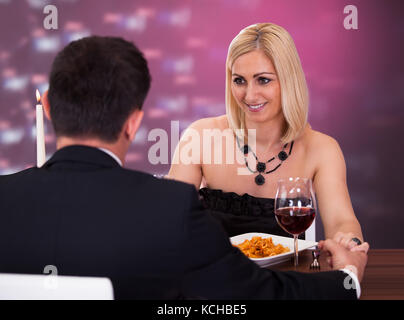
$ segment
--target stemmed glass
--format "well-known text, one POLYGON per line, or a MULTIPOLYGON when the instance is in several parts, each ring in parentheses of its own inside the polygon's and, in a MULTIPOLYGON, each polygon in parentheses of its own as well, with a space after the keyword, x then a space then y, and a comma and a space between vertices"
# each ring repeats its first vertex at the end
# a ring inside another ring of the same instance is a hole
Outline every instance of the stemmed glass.
POLYGON ((280 227, 294 237, 294 266, 298 267, 298 236, 310 227, 315 217, 317 207, 311 179, 295 177, 297 178, 293 178, 283 179, 279 180, 275 200, 275 217, 280 227))

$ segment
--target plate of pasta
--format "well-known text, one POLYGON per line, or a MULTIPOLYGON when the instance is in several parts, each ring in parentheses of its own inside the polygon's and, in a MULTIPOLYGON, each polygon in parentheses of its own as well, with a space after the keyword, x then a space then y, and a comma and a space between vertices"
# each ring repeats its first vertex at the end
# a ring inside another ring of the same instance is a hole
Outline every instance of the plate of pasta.
MULTIPOLYGON (((232 245, 239 248, 247 257, 262 267, 266 267, 283 262, 293 257, 293 238, 284 237, 265 233, 248 233, 239 235, 230 238, 232 245)), ((309 248, 316 246, 317 242, 313 241, 299 240, 298 241, 298 251, 300 252, 309 248)))

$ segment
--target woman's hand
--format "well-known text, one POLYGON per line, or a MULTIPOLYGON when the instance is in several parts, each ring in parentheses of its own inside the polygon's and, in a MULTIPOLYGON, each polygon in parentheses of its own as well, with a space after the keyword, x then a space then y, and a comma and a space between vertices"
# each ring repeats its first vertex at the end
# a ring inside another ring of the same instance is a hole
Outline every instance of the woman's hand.
POLYGON ((367 243, 363 243, 359 245, 354 241, 352 239, 358 237, 354 234, 349 232, 347 233, 342 232, 338 232, 334 235, 333 239, 335 242, 339 244, 352 251, 362 251, 366 253, 368 252, 369 248, 369 244, 367 243))

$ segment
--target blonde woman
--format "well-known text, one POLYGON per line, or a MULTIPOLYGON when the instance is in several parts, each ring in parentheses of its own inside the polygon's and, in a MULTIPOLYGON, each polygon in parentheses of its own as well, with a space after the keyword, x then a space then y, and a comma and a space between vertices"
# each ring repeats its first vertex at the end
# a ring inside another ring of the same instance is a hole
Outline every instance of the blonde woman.
POLYGON ((287 31, 281 27, 270 23, 263 23, 250 26, 244 29, 234 38, 229 47, 226 65, 226 114, 218 117, 202 119, 195 122, 186 130, 176 150, 168 177, 193 184, 199 189, 202 182, 206 185, 199 190, 203 203, 222 224, 230 236, 248 232, 262 232, 286 235, 276 222, 273 211, 274 200, 278 180, 287 177, 305 177, 313 180, 326 237, 333 239, 349 248, 360 245, 363 240, 360 224, 355 216, 347 189, 345 160, 336 140, 311 128, 307 121, 308 107, 308 91, 305 78, 293 40, 287 31), (228 146, 233 143, 236 147, 235 152, 240 161, 228 162, 228 146), (214 145, 206 143, 206 132, 214 133, 219 137, 214 145), (221 161, 212 160, 206 161, 208 153, 220 156, 221 161), (186 155, 193 152, 191 161, 184 161, 186 155), (248 132, 252 132, 253 139, 248 139, 248 132))

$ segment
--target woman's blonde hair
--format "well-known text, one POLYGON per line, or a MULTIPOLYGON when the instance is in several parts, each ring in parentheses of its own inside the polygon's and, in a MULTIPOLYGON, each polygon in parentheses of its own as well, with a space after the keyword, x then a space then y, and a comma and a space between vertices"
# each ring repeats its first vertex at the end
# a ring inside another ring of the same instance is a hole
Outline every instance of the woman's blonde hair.
POLYGON ((280 83, 282 111, 286 121, 287 127, 281 139, 283 143, 287 143, 297 138, 302 132, 306 126, 308 113, 308 91, 305 78, 297 51, 292 38, 286 30, 279 26, 271 23, 261 23, 246 27, 233 39, 229 47, 226 63, 226 113, 230 128, 236 133, 241 131, 246 138, 246 129, 244 113, 235 100, 231 91, 232 79, 232 67, 235 60, 240 56, 254 50, 261 49, 272 62, 275 68, 280 83))

